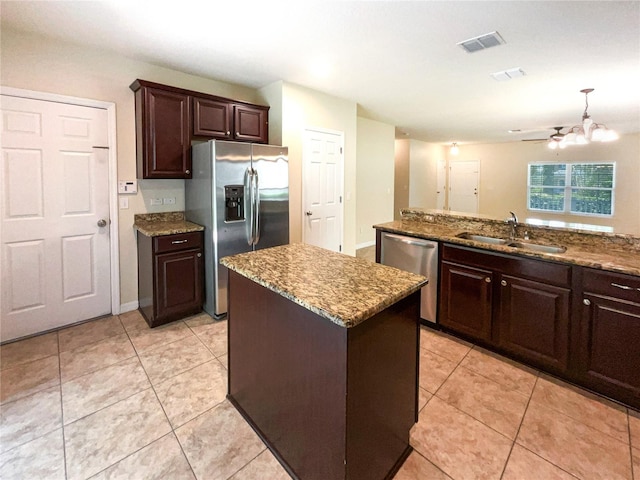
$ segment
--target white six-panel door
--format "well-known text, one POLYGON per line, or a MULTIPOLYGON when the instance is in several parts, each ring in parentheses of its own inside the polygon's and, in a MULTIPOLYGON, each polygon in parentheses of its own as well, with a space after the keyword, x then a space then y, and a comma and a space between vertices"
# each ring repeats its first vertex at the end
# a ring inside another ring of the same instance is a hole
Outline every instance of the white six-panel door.
POLYGON ((478 198, 479 176, 479 161, 455 161, 450 164, 449 193, 449 209, 453 211, 468 213, 478 213, 478 198))
POLYGON ((0 339, 4 341, 48 330, 111 312, 109 222, 109 174, 108 151, 104 148, 107 144, 107 111, 102 109, 2 95, 1 111, 2 153, 2 167, 0 174, 2 193, 1 265, 2 289, 0 339))
POLYGON ((343 158, 342 148, 343 138, 341 134, 331 133, 313 130, 305 130, 303 141, 303 238, 305 243, 325 248, 334 251, 341 251, 342 225, 342 192, 343 158))

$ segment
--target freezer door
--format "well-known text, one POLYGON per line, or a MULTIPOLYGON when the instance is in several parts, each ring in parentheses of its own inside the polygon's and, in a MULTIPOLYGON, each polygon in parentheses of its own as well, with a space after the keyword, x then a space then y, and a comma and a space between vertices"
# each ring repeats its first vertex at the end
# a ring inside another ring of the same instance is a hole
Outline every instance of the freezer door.
POLYGON ((257 220, 257 235, 258 241, 255 248, 260 249, 289 243, 289 195, 288 148, 270 145, 252 144, 252 166, 257 174, 258 182, 258 193, 259 197, 255 203, 259 205, 259 212, 257 220))
POLYGON ((214 258, 207 260, 213 262, 213 275, 214 315, 218 316, 227 312, 227 297, 228 273, 226 268, 219 263, 220 259, 226 256, 246 252, 252 249, 247 237, 246 229, 249 213, 246 209, 244 182, 246 172, 251 168, 251 145, 246 143, 219 141, 210 141, 214 168, 213 184, 215 188, 214 193, 214 223, 215 227, 212 238, 214 246, 214 258), (236 209, 229 201, 242 203, 242 209, 236 209), (234 219, 238 215, 241 219, 234 219), (242 215, 237 214, 242 210, 242 215))

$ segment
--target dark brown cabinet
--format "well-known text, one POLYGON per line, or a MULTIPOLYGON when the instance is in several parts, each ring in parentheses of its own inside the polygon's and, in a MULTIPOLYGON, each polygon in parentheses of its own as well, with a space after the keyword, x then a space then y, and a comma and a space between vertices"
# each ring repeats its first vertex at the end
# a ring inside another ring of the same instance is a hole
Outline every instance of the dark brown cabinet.
POLYGON ((496 347, 532 364, 558 373, 566 371, 568 364, 571 285, 571 267, 547 262, 514 256, 490 253, 475 249, 443 245, 441 270, 439 323, 445 327, 491 347, 496 347))
POLYGON ((135 93, 137 176, 144 179, 191 178, 191 140, 220 139, 260 143, 268 143, 268 117, 269 107, 251 104, 206 94, 136 79, 130 87, 135 93))
POLYGON ((269 107, 235 103, 220 99, 215 99, 193 96, 193 136, 260 143, 268 143, 268 113, 269 107))
POLYGON ((202 136, 221 139, 231 139, 231 121, 230 106, 229 102, 197 97, 193 97, 193 136, 202 136))
POLYGON ((191 111, 189 96, 181 93, 153 87, 138 83, 135 93, 136 125, 137 176, 144 179, 185 178, 191 178, 191 166, 190 143, 191 139, 190 126, 191 111))
POLYGON ((496 314, 496 332, 497 342, 500 347, 532 361, 536 364, 557 371, 567 370, 568 350, 568 338, 570 315, 570 289, 508 275, 501 275, 499 302, 496 314))
POLYGON ((259 143, 268 143, 268 109, 265 107, 242 105, 237 104, 233 106, 234 130, 234 134, 233 138, 237 140, 254 142, 259 143))
POLYGON ((492 282, 493 272, 486 270, 443 261, 441 271, 441 277, 440 324, 466 335, 487 341, 491 341, 492 309, 492 282))
POLYGON ((579 313, 580 324, 577 372, 580 380, 592 388, 620 400, 640 409, 640 278, 631 276, 585 268, 582 271, 582 290, 577 308, 579 313))
POLYGON ((203 299, 203 232, 189 233, 150 237, 138 233, 139 308, 149 325, 154 327, 201 311, 203 299))

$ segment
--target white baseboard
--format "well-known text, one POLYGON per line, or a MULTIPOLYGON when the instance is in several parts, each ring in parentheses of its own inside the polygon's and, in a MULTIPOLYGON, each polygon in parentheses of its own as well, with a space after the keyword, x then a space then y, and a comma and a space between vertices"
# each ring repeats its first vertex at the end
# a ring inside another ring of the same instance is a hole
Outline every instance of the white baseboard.
POLYGON ((374 239, 373 241, 366 242, 358 244, 356 244, 356 250, 363 248, 369 247, 371 246, 375 246, 376 243, 374 239))
POLYGON ((137 310, 139 306, 139 305, 138 301, 133 301, 125 304, 121 304, 120 307, 120 312, 118 313, 125 313, 131 311, 137 310))

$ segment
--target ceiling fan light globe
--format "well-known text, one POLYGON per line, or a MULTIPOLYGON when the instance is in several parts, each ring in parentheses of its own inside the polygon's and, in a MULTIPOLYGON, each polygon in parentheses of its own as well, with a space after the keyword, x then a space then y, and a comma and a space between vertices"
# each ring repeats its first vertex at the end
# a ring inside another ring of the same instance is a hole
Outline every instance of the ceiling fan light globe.
POLYGON ((614 130, 607 129, 604 134, 602 142, 609 142, 613 141, 618 140, 619 136, 614 130))
POLYGON ((559 144, 559 142, 554 140, 550 140, 548 143, 548 148, 554 150, 555 150, 558 148, 559 144))
POLYGON ((591 141, 598 142, 603 142, 605 137, 606 133, 606 132, 604 127, 596 124, 593 129, 591 133, 591 141))
POLYGON ((564 149, 569 145, 565 142, 559 142, 558 144, 558 148, 560 149, 564 149))
POLYGON ((576 139, 577 135, 575 132, 571 131, 568 133, 564 135, 563 142, 567 145, 572 145, 576 144, 576 139))

